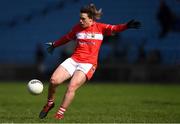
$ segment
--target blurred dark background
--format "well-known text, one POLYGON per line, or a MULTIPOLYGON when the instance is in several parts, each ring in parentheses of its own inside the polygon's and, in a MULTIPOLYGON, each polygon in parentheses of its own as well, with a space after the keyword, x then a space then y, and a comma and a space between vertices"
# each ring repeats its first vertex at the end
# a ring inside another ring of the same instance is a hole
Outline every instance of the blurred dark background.
POLYGON ((99 66, 92 80, 95 81, 104 81, 102 82, 110 81, 119 82, 123 81, 128 82, 150 82, 173 83, 178 83, 180 80, 180 0, 112 0, 93 0, 23 0, 1 0, 0 3, 0 80, 28 80, 33 78, 37 78, 41 80, 48 80, 54 69, 72 53, 74 47, 74 43, 73 41, 56 49, 54 55, 48 55, 44 43, 55 40, 59 38, 70 30, 79 20, 79 10, 82 6, 93 2, 98 8, 102 8, 104 14, 100 22, 115 24, 123 23, 128 21, 131 19, 136 19, 142 21, 142 28, 138 30, 128 30, 110 37, 105 37, 99 56, 99 66))

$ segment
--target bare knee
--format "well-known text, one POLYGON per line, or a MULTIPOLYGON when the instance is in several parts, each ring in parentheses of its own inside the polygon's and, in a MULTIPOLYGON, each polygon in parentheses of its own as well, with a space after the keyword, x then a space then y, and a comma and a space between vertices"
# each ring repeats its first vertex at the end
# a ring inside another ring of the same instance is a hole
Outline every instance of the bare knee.
POLYGON ((51 77, 50 82, 53 86, 56 86, 60 84, 60 82, 58 81, 59 80, 53 77, 51 77))
POLYGON ((74 93, 76 91, 77 87, 74 83, 73 85, 71 84, 69 85, 68 86, 67 92, 70 93, 74 93))

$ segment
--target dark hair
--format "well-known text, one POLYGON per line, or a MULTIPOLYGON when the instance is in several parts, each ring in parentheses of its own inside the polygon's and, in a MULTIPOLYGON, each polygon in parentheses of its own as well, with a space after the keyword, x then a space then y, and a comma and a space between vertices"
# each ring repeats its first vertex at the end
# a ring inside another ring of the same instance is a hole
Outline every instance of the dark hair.
POLYGON ((101 18, 102 13, 102 9, 97 10, 96 6, 95 5, 91 3, 91 4, 88 5, 81 8, 80 12, 83 13, 87 13, 89 18, 94 19, 92 20, 97 20, 101 18))

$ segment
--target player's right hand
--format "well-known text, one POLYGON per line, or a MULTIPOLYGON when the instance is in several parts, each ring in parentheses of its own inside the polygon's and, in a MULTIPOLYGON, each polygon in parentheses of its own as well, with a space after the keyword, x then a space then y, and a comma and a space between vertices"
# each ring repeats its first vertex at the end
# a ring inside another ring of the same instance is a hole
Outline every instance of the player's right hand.
POLYGON ((53 54, 53 52, 55 48, 53 42, 49 42, 44 44, 48 46, 47 49, 48 53, 53 54))

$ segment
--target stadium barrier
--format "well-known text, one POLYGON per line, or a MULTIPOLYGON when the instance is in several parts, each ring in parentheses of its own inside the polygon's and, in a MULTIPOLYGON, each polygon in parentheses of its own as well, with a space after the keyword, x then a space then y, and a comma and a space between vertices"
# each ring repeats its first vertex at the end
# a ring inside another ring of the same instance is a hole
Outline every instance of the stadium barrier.
MULTIPOLYGON (((178 64, 177 66, 157 65, 133 64, 135 65, 123 64, 100 64, 93 78, 92 77, 92 81, 105 82, 110 82, 108 81, 117 82, 150 82, 175 83, 180 82, 180 70, 178 64)), ((50 76, 52 72, 47 72, 43 74, 39 73, 35 65, 12 65, 14 64, 9 65, 5 64, 1 64, 0 67, 0 80, 7 80, 5 81, 12 80, 29 80, 33 78, 37 78, 42 80, 46 80, 48 81, 50 76)))

